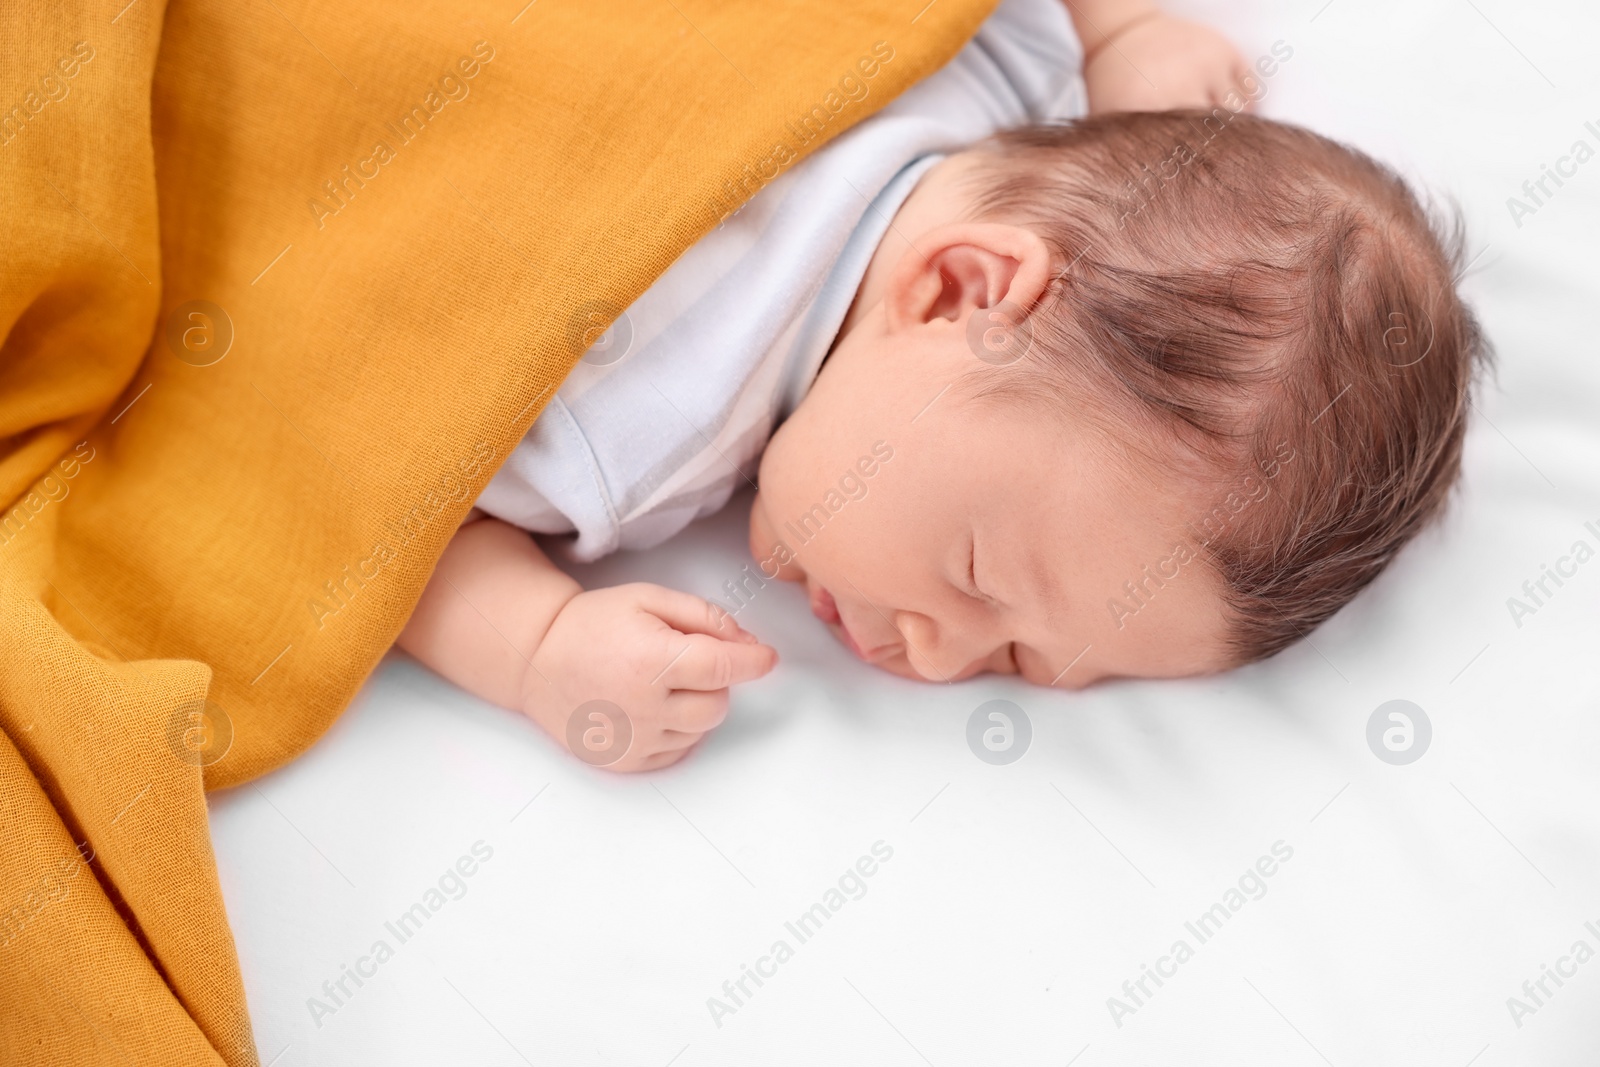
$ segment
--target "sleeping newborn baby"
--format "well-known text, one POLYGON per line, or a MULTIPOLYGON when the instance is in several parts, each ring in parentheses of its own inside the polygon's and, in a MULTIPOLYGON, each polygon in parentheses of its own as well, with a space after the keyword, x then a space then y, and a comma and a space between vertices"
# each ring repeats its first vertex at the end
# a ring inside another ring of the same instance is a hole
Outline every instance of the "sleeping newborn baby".
MULTIPOLYGON (((604 334, 616 308, 576 322, 586 354, 494 478, 446 550, 398 644, 477 696, 525 713, 588 761, 634 771, 673 764, 725 717, 730 687, 769 672, 778 657, 716 603, 647 583, 585 591, 545 553, 580 561, 660 542, 756 481, 743 595, 771 580, 804 582, 813 612, 861 659, 907 677, 948 683, 989 671, 1071 689, 1112 677, 1177 677, 1218 672, 1275 654, 1348 602, 1445 503, 1459 470, 1469 386, 1489 353, 1453 285, 1461 253, 1397 177, 1365 156, 1319 136, 1244 113, 1292 50, 1281 44, 1248 68, 1215 33, 1159 14, 1141 0, 1005 0, 949 65, 781 175, 690 249, 604 334), (594 736, 617 750, 594 759, 594 736)), ((880 42, 839 85, 859 100, 894 49, 880 42)), ((800 141, 822 132, 830 113, 822 108, 789 130, 800 141)))

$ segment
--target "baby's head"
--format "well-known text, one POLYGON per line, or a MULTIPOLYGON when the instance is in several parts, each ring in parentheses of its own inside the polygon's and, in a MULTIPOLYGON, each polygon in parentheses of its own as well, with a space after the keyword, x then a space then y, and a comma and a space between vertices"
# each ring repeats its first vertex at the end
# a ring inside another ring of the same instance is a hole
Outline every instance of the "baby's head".
POLYGON ((816 384, 767 446, 751 520, 751 547, 766 574, 806 582, 813 610, 865 659, 907 676, 950 681, 988 670, 1073 689, 1105 677, 1211 674, 1275 654, 1351 600, 1444 505, 1459 472, 1470 385, 1491 354, 1455 289, 1460 233, 1442 235, 1400 179, 1365 156, 1301 129, 1221 111, 1118 115, 1007 132, 946 159, 927 174, 893 219, 816 384))

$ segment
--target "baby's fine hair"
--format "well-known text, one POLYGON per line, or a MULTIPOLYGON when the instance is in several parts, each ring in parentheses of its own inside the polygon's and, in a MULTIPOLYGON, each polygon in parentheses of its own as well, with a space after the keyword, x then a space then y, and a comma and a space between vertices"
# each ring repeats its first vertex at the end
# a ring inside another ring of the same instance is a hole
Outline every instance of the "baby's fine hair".
POLYGON ((977 395, 1010 394, 1038 400, 1096 397, 1122 446, 1160 470, 1200 470, 1211 501, 1189 526, 1223 583, 1229 647, 1238 665, 1270 656, 1312 630, 1369 584, 1407 541, 1442 512, 1459 474, 1470 389, 1494 358, 1474 316, 1455 291, 1464 247, 1460 222, 1437 222, 1396 173, 1354 149, 1297 127, 1222 109, 1122 114, 1009 130, 975 146, 973 216, 1030 226, 1047 242, 1057 269, 1049 290, 1024 320, 1032 342, 1026 356, 1000 374, 985 374, 977 395))

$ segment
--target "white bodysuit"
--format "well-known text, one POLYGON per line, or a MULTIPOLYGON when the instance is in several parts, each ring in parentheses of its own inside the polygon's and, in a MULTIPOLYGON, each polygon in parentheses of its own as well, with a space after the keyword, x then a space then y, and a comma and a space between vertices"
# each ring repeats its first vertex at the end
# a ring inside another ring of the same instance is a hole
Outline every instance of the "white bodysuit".
POLYGON ((553 535, 546 547, 572 560, 589 561, 621 548, 650 548, 723 505, 756 472, 760 455, 779 422, 797 407, 830 349, 888 223, 922 175, 940 159, 1003 128, 1084 114, 1081 51, 1062 0, 1004 0, 949 64, 772 181, 730 218, 687 250, 626 312, 575 368, 475 503, 487 513, 534 533, 553 535))

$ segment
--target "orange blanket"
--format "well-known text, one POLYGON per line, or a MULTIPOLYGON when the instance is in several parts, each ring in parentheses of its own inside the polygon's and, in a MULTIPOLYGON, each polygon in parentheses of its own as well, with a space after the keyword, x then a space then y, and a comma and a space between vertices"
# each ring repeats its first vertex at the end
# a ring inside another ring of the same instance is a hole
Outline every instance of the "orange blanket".
POLYGON ((210 847, 204 790, 238 785, 294 757, 326 730, 394 639, 456 524, 591 338, 701 235, 783 169, 945 62, 977 27, 994 0, 762 0, 426 0, 412 5, 271 0, 34 2, 0 8, 7 60, 0 82, 0 184, 5 254, 0 276, 0 782, 0 1061, 9 1064, 255 1064, 256 1052, 210 847), (796 141, 799 119, 824 136, 796 141))

